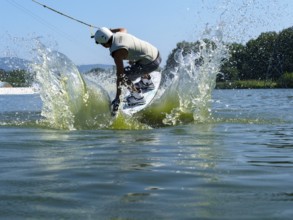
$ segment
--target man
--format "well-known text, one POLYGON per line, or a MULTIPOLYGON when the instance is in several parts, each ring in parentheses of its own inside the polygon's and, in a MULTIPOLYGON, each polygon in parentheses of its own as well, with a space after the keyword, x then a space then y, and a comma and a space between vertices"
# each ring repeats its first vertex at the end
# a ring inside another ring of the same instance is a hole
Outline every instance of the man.
POLYGON ((132 35, 128 34, 126 29, 122 28, 110 29, 103 27, 97 30, 94 37, 97 44, 101 44, 104 48, 109 48, 110 54, 113 58, 117 69, 116 96, 112 103, 112 112, 115 116, 117 112, 120 104, 121 86, 126 86, 131 91, 131 95, 127 99, 128 105, 141 105, 145 103, 142 91, 148 91, 154 89, 154 85, 149 74, 150 73, 158 68, 161 62, 161 58, 158 49, 149 43, 139 39, 132 35), (124 68, 123 60, 128 60, 130 65, 124 68), (142 77, 140 81, 134 85, 132 81, 136 80, 138 77, 142 77))

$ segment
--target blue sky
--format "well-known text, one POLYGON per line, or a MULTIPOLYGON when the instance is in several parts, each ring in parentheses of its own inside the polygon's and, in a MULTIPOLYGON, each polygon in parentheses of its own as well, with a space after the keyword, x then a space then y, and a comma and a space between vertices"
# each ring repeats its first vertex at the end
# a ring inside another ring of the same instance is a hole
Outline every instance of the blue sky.
MULTIPOLYGON (((289 0, 172 0, 101 0, 37 0, 42 3, 71 16, 96 26, 100 27, 104 26, 112 28, 117 27, 125 27, 132 34, 155 45, 160 49, 164 65, 168 56, 179 41, 195 41, 201 38, 207 26, 213 31, 220 27, 226 41, 235 41, 243 43, 252 38, 257 37, 260 33, 268 31, 280 31, 293 25, 293 1, 289 0)), ((70 58, 76 65, 97 63, 114 64, 108 51, 100 46, 94 44, 94 40, 90 38, 91 32, 96 32, 88 27, 71 20, 42 7, 30 0, 1 0, 0 41, 0 56, 5 56, 15 39, 28 39, 32 37, 41 37, 49 48, 51 45, 70 58)))

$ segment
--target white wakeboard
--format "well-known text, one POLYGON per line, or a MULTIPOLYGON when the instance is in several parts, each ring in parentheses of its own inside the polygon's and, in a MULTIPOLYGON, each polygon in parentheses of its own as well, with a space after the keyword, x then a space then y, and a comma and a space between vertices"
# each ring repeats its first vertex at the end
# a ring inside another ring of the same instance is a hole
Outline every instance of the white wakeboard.
MULTIPOLYGON (((143 95, 145 99, 145 104, 141 105, 130 106, 126 103, 128 102, 124 102, 122 107, 121 109, 124 113, 128 115, 132 115, 142 110, 150 104, 153 100, 159 88, 160 83, 161 79, 161 73, 157 71, 155 71, 150 73, 153 84, 154 82, 155 89, 149 91, 143 92, 143 95)), ((126 97, 130 95, 130 93, 128 90, 124 96, 123 100, 127 98, 126 97)), ((132 83, 135 83, 137 82, 141 79, 139 77, 137 80, 132 83)))

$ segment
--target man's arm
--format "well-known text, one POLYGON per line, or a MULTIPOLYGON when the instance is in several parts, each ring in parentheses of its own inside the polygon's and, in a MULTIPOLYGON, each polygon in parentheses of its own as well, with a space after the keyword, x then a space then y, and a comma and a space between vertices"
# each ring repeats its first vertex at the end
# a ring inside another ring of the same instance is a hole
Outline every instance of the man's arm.
POLYGON ((117 74, 116 87, 116 95, 115 99, 119 99, 119 98, 121 94, 121 88, 123 84, 124 67, 123 60, 125 60, 127 58, 128 52, 126 49, 120 49, 114 52, 113 52, 112 56, 113 56, 117 71, 116 76, 117 74))

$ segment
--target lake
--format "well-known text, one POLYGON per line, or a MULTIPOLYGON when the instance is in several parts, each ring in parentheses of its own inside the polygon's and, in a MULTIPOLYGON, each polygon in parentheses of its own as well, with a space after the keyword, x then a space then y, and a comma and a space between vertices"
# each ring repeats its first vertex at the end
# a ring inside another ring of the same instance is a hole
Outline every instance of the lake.
POLYGON ((0 219, 7 219, 259 219, 292 219, 293 212, 293 90, 286 89, 278 90, 267 90, 214 90, 212 96, 212 117, 204 123, 192 123, 139 130, 120 130, 104 129, 82 130, 60 130, 47 128, 39 124, 42 103, 38 95, 0 95, 0 219))

